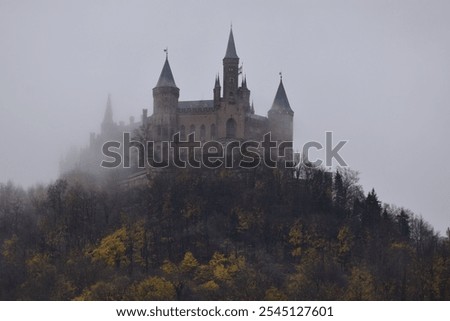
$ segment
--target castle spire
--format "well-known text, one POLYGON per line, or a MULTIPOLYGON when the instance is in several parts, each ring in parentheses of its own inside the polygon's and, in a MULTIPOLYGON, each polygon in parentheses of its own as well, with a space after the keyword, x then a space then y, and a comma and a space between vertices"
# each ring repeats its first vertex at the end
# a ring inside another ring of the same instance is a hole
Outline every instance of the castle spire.
POLYGON ((220 101, 221 87, 220 83, 219 74, 216 75, 214 90, 213 88, 214 100, 214 105, 215 107, 219 107, 220 105, 220 101))
POLYGON ((106 109, 105 111, 103 123, 113 123, 113 115, 111 99, 111 95, 109 93, 108 95, 106 107, 106 109))
POLYGON ((231 26, 230 31, 229 38, 225 56, 224 58, 239 58, 236 52, 236 49, 233 34, 232 28, 231 26))
POLYGON ((282 79, 282 75, 280 72, 280 81, 278 89, 276 93, 274 101, 270 110, 270 112, 286 113, 292 115, 294 113, 290 106, 283 83, 282 79))
POLYGON ((241 87, 245 89, 247 89, 247 84, 246 77, 245 73, 242 78, 242 82, 241 87))
POLYGON ((158 81, 156 87, 173 87, 177 88, 169 63, 168 58, 168 52, 167 48, 164 50, 166 54, 166 59, 162 70, 158 81))
POLYGON ((221 87, 220 83, 220 79, 218 74, 216 75, 215 84, 215 88, 221 87))
POLYGON ((238 93, 239 62, 239 57, 237 56, 232 29, 230 31, 226 53, 223 59, 223 95, 224 101, 234 104, 236 101, 238 93))
POLYGON ((110 134, 114 129, 115 125, 113 119, 113 115, 111 99, 111 95, 109 93, 108 95, 107 102, 103 121, 101 125, 101 132, 106 134, 110 134))

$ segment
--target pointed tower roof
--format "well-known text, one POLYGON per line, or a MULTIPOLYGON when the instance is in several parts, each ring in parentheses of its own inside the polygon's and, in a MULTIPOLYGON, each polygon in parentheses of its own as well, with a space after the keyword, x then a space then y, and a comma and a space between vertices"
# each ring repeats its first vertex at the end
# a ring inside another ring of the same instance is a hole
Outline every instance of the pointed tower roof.
POLYGON ((220 85, 220 81, 218 73, 215 80, 215 88, 222 87, 220 85))
POLYGON ((230 28, 230 31, 228 43, 225 56, 224 58, 230 58, 236 59, 240 58, 237 56, 235 44, 233 35, 232 28, 230 28))
POLYGON ((106 107, 106 109, 105 111, 103 123, 113 123, 113 114, 111 100, 111 96, 109 93, 108 95, 106 107))
POLYGON ((241 83, 242 88, 247 89, 247 85, 246 76, 245 74, 242 78, 242 85, 241 83))
POLYGON ((156 87, 173 87, 177 88, 177 87, 174 80, 174 78, 169 64, 168 57, 166 54, 166 59, 162 70, 158 81, 156 87))
POLYGON ((280 83, 277 91, 275 97, 274 101, 270 110, 271 111, 282 113, 287 113, 292 115, 294 113, 290 106, 282 81, 282 77, 280 75, 280 83))

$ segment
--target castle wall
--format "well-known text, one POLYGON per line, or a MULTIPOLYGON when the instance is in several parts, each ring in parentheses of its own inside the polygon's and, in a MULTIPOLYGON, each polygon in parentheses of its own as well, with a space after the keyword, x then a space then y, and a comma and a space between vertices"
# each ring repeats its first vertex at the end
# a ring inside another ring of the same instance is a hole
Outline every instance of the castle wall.
POLYGON ((217 128, 219 123, 217 113, 213 111, 214 112, 210 112, 202 114, 178 114, 178 131, 181 131, 182 126, 184 126, 186 136, 191 133, 191 126, 195 126, 195 139, 205 139, 209 140, 213 139, 217 139, 217 128), (211 125, 216 125, 216 134, 212 136, 211 133, 211 125), (200 131, 202 125, 206 126, 205 127, 205 137, 201 137, 201 129, 200 131))
POLYGON ((245 116, 246 114, 243 107, 238 104, 233 104, 222 102, 220 108, 217 113, 218 121, 218 133, 220 138, 227 138, 227 123, 231 118, 236 122, 236 126, 235 137, 239 139, 245 139, 245 116))

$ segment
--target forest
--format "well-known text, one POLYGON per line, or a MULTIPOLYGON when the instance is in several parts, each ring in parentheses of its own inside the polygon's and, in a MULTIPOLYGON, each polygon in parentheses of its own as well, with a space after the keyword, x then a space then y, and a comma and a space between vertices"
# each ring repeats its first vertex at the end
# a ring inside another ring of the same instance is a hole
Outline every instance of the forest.
POLYGON ((0 184, 0 300, 450 300, 450 229, 445 236, 439 235, 425 220, 406 209, 382 203, 373 189, 366 194, 358 182, 358 172, 341 167, 334 171, 304 166, 295 170, 258 168, 250 170, 181 170, 156 174, 144 186, 124 187, 114 181, 114 175, 101 179, 81 171, 72 171, 47 186, 37 185, 26 190, 11 183, 0 184))

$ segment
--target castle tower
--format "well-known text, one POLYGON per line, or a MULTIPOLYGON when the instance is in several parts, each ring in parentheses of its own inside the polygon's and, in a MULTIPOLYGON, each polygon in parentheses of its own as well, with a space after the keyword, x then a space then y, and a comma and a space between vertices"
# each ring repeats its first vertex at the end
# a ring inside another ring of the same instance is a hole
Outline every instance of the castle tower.
POLYGON ((221 88, 219 76, 218 74, 216 77, 214 89, 213 91, 214 95, 214 105, 215 107, 219 107, 220 105, 220 100, 221 88))
POLYGON ((274 101, 271 108, 268 112, 269 125, 273 140, 280 141, 293 141, 293 117, 294 113, 290 106, 284 87, 281 74, 280 76, 280 82, 275 97, 274 101))
POLYGON ((170 66, 167 54, 166 59, 164 65, 157 83, 155 88, 153 88, 153 98, 154 114, 167 113, 175 112, 178 105, 179 89, 176 85, 174 79, 170 66))
POLYGON ((238 89, 240 101, 241 101, 245 111, 247 112, 251 112, 250 99, 250 91, 247 86, 247 83, 246 76, 243 76, 242 79, 242 83, 240 88, 238 89))
POLYGON ((179 93, 179 89, 176 85, 168 60, 167 49, 166 52, 166 59, 164 65, 157 83, 153 90, 153 103, 156 131, 153 136, 158 139, 168 139, 171 134, 175 132, 177 127, 176 120, 176 112, 178 105, 179 93))
POLYGON ((232 29, 230 31, 228 43, 225 56, 223 59, 223 87, 224 85, 223 97, 225 101, 231 103, 235 103, 238 89, 239 61, 239 57, 237 56, 235 44, 232 29))
POLYGON ((114 129, 115 124, 114 123, 113 119, 113 115, 111 99, 111 95, 109 93, 108 95, 107 102, 105 111, 104 118, 101 125, 101 130, 102 134, 111 134, 114 129))

